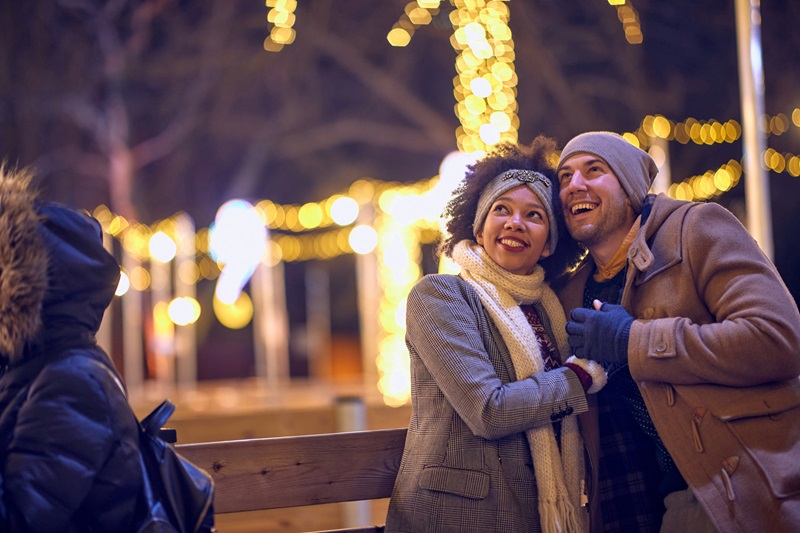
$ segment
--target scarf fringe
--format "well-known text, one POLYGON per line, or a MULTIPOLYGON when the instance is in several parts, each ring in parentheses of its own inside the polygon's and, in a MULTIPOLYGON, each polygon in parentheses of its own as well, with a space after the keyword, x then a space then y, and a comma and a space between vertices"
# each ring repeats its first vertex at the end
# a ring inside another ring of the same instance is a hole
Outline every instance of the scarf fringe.
POLYGON ((555 501, 546 501, 541 500, 539 505, 540 521, 543 533, 583 533, 583 524, 579 519, 572 504, 563 498, 559 498, 555 501))

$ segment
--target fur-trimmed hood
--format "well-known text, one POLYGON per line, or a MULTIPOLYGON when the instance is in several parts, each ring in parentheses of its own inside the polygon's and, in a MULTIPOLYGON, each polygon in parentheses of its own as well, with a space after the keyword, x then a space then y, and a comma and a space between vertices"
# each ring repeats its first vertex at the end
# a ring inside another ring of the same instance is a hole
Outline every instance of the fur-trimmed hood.
POLYGON ((37 197, 31 186, 32 174, 27 171, 9 171, 3 165, 0 169, 0 355, 8 361, 13 361, 21 356, 25 346, 35 338, 41 328, 41 307, 47 282, 47 254, 38 229, 39 218, 33 207, 37 197))
POLYGON ((102 231, 97 221, 82 212, 52 203, 39 203, 32 185, 32 173, 28 170, 10 170, 0 165, 0 363, 13 365, 26 358, 28 354, 44 349, 48 351, 95 343, 93 337, 100 325, 104 311, 113 297, 119 278, 119 265, 102 245, 102 231))

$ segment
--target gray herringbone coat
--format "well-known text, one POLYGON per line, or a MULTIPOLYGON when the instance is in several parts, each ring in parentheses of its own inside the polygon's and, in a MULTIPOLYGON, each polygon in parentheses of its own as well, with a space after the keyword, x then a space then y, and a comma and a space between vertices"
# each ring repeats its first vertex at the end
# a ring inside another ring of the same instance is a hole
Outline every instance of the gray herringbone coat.
MULTIPOLYGON (((460 277, 449 275, 428 275, 411 290, 407 307, 407 342, 411 358, 412 414, 402 461, 390 503, 386 528, 386 533, 450 531, 483 533, 491 531, 540 531, 532 456, 523 431, 587 411, 586 398, 580 383, 573 371, 562 367, 517 381, 509 351, 475 291, 460 277)), ((549 330, 549 320, 539 306, 538 311, 549 330)))

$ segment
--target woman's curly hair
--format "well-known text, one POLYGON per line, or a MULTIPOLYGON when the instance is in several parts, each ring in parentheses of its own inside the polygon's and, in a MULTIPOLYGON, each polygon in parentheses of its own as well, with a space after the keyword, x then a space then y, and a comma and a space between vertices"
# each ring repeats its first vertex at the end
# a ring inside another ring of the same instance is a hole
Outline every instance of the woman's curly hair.
POLYGON ((531 170, 538 172, 546 177, 550 183, 551 197, 555 221, 551 220, 550 224, 557 224, 558 242, 555 253, 548 257, 540 260, 548 281, 558 278, 576 265, 581 257, 585 254, 585 249, 570 237, 564 225, 556 171, 554 167, 556 144, 553 139, 540 134, 529 145, 506 142, 498 144, 493 151, 469 167, 464 179, 454 192, 443 213, 447 234, 438 247, 438 253, 450 257, 456 244, 466 238, 475 242, 473 231, 473 224, 480 196, 485 187, 498 175, 510 169, 531 170))

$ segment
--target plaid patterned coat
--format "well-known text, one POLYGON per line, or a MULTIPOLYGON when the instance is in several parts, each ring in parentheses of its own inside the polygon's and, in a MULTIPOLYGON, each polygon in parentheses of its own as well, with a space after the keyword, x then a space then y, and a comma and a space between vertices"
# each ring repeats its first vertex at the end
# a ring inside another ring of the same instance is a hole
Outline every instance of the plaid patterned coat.
MULTIPOLYGON (((587 401, 579 381, 572 371, 562 367, 517 381, 508 349, 475 291, 460 277, 449 275, 428 275, 410 291, 407 309, 407 343, 411 358, 412 414, 403 457, 389 507, 385 532, 435 532, 539 531, 536 486, 530 451, 524 430, 587 411, 587 401)), ((540 308, 539 313, 549 331, 549 321, 540 308)))

